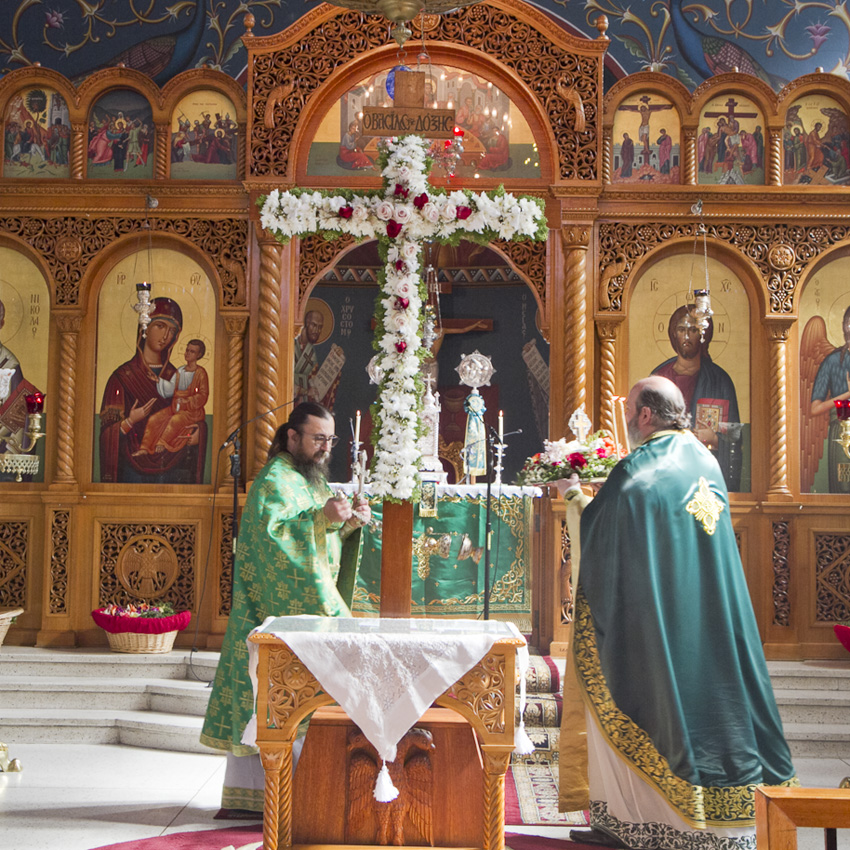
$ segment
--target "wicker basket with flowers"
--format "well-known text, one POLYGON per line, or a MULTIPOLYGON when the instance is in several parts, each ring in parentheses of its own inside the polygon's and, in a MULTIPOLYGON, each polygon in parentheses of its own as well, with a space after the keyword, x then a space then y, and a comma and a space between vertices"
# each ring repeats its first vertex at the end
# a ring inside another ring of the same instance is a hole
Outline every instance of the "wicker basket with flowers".
POLYGON ((188 610, 176 614, 171 604, 153 605, 146 602, 122 606, 111 604, 92 612, 93 621, 107 633, 110 649, 117 652, 136 653, 161 653, 168 652, 172 649, 177 632, 186 628, 191 620, 191 614, 188 610))

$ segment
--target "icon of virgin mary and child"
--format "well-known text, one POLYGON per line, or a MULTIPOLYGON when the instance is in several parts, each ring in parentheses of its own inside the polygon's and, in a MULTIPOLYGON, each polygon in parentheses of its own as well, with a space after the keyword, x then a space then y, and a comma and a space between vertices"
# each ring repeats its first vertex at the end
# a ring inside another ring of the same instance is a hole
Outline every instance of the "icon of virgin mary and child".
POLYGON ((166 297, 153 298, 149 325, 145 334, 138 328, 135 355, 113 371, 106 384, 100 414, 100 481, 114 483, 204 483, 204 475, 207 435, 205 405, 209 397, 209 380, 207 371, 197 363, 206 353, 204 341, 197 339, 188 340, 185 350, 185 364, 177 368, 169 360, 183 327, 182 311, 176 301, 166 297))

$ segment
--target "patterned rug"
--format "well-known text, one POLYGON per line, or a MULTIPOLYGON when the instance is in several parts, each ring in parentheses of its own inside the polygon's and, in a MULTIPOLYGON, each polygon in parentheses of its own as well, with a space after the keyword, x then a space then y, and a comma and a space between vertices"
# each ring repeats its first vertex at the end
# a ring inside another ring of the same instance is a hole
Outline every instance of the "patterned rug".
POLYGON ((509 826, 514 825, 574 825, 583 826, 588 824, 587 814, 583 811, 564 813, 558 812, 558 761, 553 762, 517 763, 511 765, 505 784, 505 824, 509 826))
MULTIPOLYGON (((188 832, 131 841, 94 848, 93 850, 262 850, 262 834, 260 828, 251 828, 246 826, 195 832, 188 832)), ((565 840, 507 833, 505 837, 506 850, 599 850, 598 846, 593 846, 565 840)))

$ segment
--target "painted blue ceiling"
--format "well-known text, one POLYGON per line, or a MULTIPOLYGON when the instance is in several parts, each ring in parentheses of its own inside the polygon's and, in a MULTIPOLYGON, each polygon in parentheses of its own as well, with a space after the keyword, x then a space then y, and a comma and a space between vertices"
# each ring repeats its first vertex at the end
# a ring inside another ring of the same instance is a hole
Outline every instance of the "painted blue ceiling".
MULTIPOLYGON (((566 29, 596 38, 595 19, 601 14, 608 16, 610 45, 607 82, 642 69, 670 73, 691 89, 711 75, 736 68, 757 75, 777 90, 786 81, 819 68, 847 77, 850 69, 850 14, 846 0, 612 0, 544 0, 534 5, 565 22, 566 29)), ((245 11, 254 13, 256 35, 276 34, 317 4, 292 0, 22 0, 0 4, 0 74, 36 62, 76 79, 119 62, 150 74, 160 85, 181 71, 208 65, 243 80, 246 54, 240 43, 245 11)))

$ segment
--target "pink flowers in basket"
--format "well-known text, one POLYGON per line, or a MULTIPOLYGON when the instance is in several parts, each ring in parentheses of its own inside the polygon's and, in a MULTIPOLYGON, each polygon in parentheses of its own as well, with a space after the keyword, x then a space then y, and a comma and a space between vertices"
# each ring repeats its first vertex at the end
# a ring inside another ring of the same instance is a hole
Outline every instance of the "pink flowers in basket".
POLYGON ((167 603, 160 606, 144 603, 128 604, 124 607, 112 604, 100 609, 94 610, 91 615, 95 623, 109 633, 114 634, 121 633, 158 634, 185 629, 190 624, 191 614, 188 610, 175 614, 173 607, 167 603))

